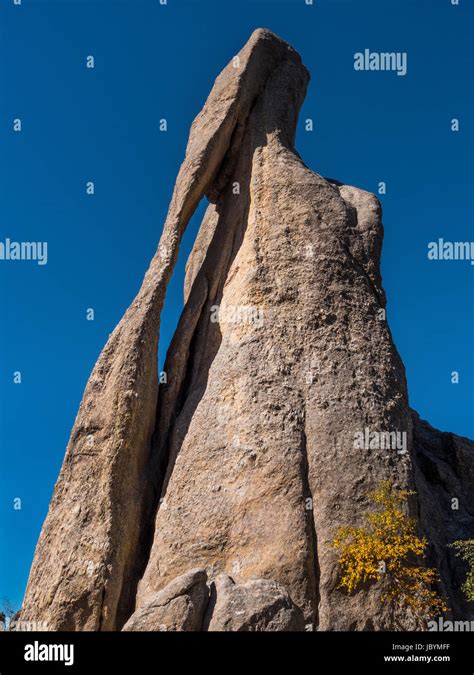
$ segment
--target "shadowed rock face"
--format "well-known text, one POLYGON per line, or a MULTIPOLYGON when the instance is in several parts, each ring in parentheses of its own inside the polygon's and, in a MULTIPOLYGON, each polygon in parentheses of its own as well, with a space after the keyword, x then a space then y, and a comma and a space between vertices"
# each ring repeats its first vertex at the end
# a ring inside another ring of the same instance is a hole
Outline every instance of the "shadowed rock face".
POLYGON ((473 536, 472 484, 474 443, 427 429, 409 409, 404 370, 384 318, 385 300, 379 269, 383 233, 379 201, 370 193, 323 178, 306 167, 293 146, 297 120, 309 77, 296 51, 269 31, 258 30, 219 76, 204 107, 193 124, 160 243, 138 295, 108 341, 89 379, 34 559, 21 619, 47 621, 50 630, 117 630, 171 630, 303 630, 305 626, 322 630, 410 628, 415 625, 405 612, 382 603, 380 586, 348 598, 337 589, 337 560, 328 543, 337 525, 356 523, 368 507, 366 495, 381 479, 391 479, 399 488, 418 489, 421 499, 409 506, 433 543, 432 552, 455 611, 468 611, 459 597, 459 570, 446 557, 445 545, 451 535, 466 538, 473 536), (204 194, 210 202, 187 265, 185 307, 167 356, 168 385, 157 386, 157 347, 160 313, 184 228, 204 194), (354 448, 354 435, 365 430, 405 433, 404 451, 354 448), (462 517, 450 526, 449 497, 463 501, 462 517), (433 530, 438 521, 449 536, 433 530))

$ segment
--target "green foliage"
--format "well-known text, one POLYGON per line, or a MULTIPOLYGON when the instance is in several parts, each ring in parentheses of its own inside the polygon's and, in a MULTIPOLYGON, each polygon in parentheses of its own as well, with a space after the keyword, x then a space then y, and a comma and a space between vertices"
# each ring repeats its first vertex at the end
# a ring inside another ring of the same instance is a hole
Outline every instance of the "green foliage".
POLYGON ((465 581, 462 587, 462 589, 466 597, 470 601, 474 601, 474 540, 458 540, 449 545, 451 547, 455 549, 456 555, 468 563, 469 567, 465 581))

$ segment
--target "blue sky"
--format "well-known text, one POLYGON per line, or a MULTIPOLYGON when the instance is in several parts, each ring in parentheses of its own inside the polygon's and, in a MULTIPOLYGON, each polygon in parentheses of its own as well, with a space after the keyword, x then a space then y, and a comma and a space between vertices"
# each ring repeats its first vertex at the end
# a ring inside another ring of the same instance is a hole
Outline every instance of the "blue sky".
MULTIPOLYGON (((307 164, 318 173, 373 191, 385 180, 388 193, 382 197, 385 231, 382 269, 391 330, 407 369, 411 406, 438 428, 474 438, 472 346, 474 342, 473 268, 468 261, 427 261, 427 243, 441 237, 450 241, 473 241, 473 54, 473 4, 464 0, 454 7, 449 0, 315 0, 311 7, 302 0, 273 0, 224 2, 169 0, 165 7, 156 0, 22 0, 21 6, 2 0, 0 28, 1 218, 0 241, 48 241, 48 264, 0 261, 2 316, 0 335, 0 596, 20 605, 35 547, 86 381, 103 345, 137 291, 157 244, 192 120, 200 110, 218 73, 258 26, 270 28, 295 46, 312 75, 297 134, 297 148, 307 164), (365 50, 407 52, 409 69, 403 78, 392 72, 355 72, 354 53, 365 50), (312 134, 303 128, 306 118, 315 120, 312 134), (12 131, 13 119, 21 118, 22 132, 12 131), (86 182, 95 182, 95 195, 86 195, 86 182), (168 132, 159 132, 159 119, 167 118, 168 132), (460 132, 451 131, 451 119, 460 119, 460 132), (95 69, 86 69, 86 58, 94 55, 95 69), (21 371, 22 384, 13 384, 13 372, 21 371), (459 371, 459 384, 451 384, 451 371, 459 371), (95 321, 86 321, 86 309, 94 309, 95 321), (13 509, 13 499, 21 498, 21 510, 13 509)), ((184 264, 204 208, 202 204, 184 238, 179 264, 169 290, 162 324, 161 363, 181 309, 184 264)))

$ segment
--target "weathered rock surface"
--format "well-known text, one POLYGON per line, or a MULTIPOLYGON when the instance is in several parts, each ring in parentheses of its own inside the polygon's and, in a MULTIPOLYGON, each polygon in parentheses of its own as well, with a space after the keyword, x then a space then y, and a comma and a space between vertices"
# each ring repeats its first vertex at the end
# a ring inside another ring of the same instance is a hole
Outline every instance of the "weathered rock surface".
POLYGON ((206 583, 207 577, 205 570, 197 569, 180 576, 151 598, 148 604, 133 614, 122 629, 126 631, 198 631, 202 629, 205 613, 208 606, 210 594, 206 583))
POLYGON ((405 488, 413 485, 410 453, 354 450, 354 433, 365 428, 405 431, 411 448, 411 416, 408 406, 404 371, 385 321, 378 318, 386 302, 380 285, 379 260, 382 237, 381 210, 377 199, 367 192, 328 181, 308 169, 293 149, 297 113, 306 88, 307 74, 297 55, 291 50, 264 84, 242 132, 237 160, 217 203, 210 205, 188 265, 187 302, 165 364, 169 385, 163 388, 158 408, 156 454, 166 459, 167 469, 150 558, 137 595, 137 607, 147 603, 149 596, 194 564, 207 568, 211 576, 224 572, 241 584, 252 578, 269 578, 283 584, 310 624, 330 628, 391 626, 396 610, 382 606, 377 588, 363 598, 351 599, 337 591, 336 554, 327 546, 337 522, 353 523, 366 507, 365 494, 384 477, 405 488))
POLYGON ((264 631, 305 631, 305 625, 303 613, 293 602, 283 586, 273 581, 264 579, 252 580, 240 585, 235 584, 231 578, 224 574, 218 576, 215 583, 216 587, 216 603, 212 610, 212 617, 208 627, 209 631, 259 632, 264 631))
POLYGON ((89 380, 33 564, 23 610, 24 617, 48 621, 50 629, 114 630, 126 623, 126 630, 198 630, 207 593, 204 578, 187 588, 190 570, 205 570, 216 591, 204 623, 211 630, 303 630, 305 625, 322 630, 413 628, 413 622, 402 609, 382 603, 379 585, 350 598, 338 590, 337 554, 328 546, 337 525, 357 523, 368 507, 366 494, 383 479, 391 479, 398 488, 419 489, 421 500, 413 499, 410 509, 432 541, 445 588, 455 597, 454 611, 464 611, 452 562, 446 562, 445 542, 457 533, 473 538, 472 480, 474 443, 427 429, 409 409, 404 369, 385 321, 385 298, 380 279, 380 256, 383 234, 380 204, 374 195, 320 176, 307 168, 293 147, 297 120, 309 77, 296 51, 269 31, 258 30, 220 76, 192 127, 185 160, 179 174, 160 244, 139 294, 112 335, 89 380), (204 194, 210 201, 186 269, 185 307, 167 356, 168 383, 158 389, 156 357, 160 310, 183 230, 204 194), (405 434, 404 449, 356 448, 353 438, 365 430, 405 434), (448 499, 454 489, 464 505, 451 526, 448 499), (446 536, 435 532, 433 521, 445 528, 446 536))
POLYGON ((132 607, 137 575, 142 565, 143 527, 148 524, 149 508, 154 502, 154 478, 148 470, 150 438, 154 429, 157 397, 157 350, 160 316, 167 284, 175 264, 181 236, 200 199, 209 191, 216 191, 230 169, 242 126, 262 86, 290 47, 265 31, 256 31, 239 55, 240 67, 228 66, 219 77, 203 110, 193 123, 184 162, 179 173, 158 249, 136 298, 111 336, 95 366, 86 388, 34 558, 24 602, 23 615, 25 619, 46 619, 51 630, 112 630, 122 626, 132 607))

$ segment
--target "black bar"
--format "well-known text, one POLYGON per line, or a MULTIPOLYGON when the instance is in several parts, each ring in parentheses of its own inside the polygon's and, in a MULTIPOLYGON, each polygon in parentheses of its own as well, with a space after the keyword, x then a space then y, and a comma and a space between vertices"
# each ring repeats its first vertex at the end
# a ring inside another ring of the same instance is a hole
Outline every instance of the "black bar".
POLYGON ((0 675, 16 675, 24 673, 77 673, 105 675, 127 673, 135 674, 180 672, 187 666, 198 670, 212 668, 224 673, 240 669, 244 675, 257 664, 266 675, 272 671, 316 675, 335 675, 355 673, 451 673, 455 675, 474 675, 474 635, 468 632, 384 633, 331 632, 293 633, 137 633, 126 633, 0 632, 0 675), (63 657, 73 661, 70 665, 57 661, 28 661, 24 658, 27 653, 38 658, 42 655, 63 657), (58 645, 58 649, 49 652, 49 645, 58 645), (73 652, 63 648, 72 644, 73 652))

